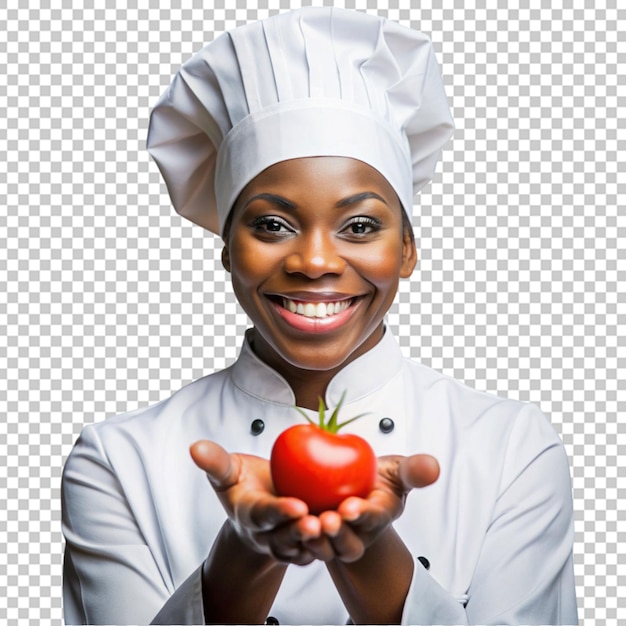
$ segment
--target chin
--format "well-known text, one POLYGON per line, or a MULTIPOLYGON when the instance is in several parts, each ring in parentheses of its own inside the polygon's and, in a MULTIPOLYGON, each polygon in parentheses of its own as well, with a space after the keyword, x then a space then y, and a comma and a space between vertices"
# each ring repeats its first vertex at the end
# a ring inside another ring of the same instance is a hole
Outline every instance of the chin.
POLYGON ((320 372, 337 370, 367 351, 378 342, 379 337, 374 341, 370 341, 373 337, 372 332, 366 337, 359 341, 353 341, 346 345, 338 345, 338 340, 331 340, 326 347, 320 337, 307 342, 299 342, 295 348, 274 344, 274 349, 279 359, 285 362, 290 366, 305 371, 313 371, 320 372))

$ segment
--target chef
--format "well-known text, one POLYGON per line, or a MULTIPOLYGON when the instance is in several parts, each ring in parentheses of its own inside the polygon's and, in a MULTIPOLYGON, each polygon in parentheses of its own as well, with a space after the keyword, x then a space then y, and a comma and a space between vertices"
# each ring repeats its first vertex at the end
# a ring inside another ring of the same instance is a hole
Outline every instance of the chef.
POLYGON ((233 366, 196 380, 162 402, 85 427, 66 464, 63 475, 64 605, 66 623, 234 623, 577 624, 572 555, 573 523, 569 466, 561 441, 543 414, 533 405, 481 393, 403 356, 385 320, 401 279, 409 278, 418 260, 410 219, 414 194, 430 180, 453 125, 432 43, 425 35, 379 17, 335 8, 304 8, 240 27, 215 39, 182 66, 152 112, 147 146, 162 174, 177 212, 224 239, 222 259, 239 301, 252 322, 233 366), (320 397, 332 408, 344 397, 342 419, 365 414, 345 428, 369 441, 378 458, 378 477, 368 497, 346 499, 337 509, 313 515, 303 501, 275 494, 267 463, 275 440, 286 428, 303 421, 295 406, 314 418, 320 397))

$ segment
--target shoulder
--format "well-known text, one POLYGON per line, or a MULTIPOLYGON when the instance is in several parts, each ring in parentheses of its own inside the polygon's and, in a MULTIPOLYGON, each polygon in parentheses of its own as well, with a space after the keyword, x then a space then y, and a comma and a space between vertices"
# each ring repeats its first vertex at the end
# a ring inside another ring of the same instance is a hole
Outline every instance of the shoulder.
POLYGON ((187 384, 162 400, 154 404, 110 417, 93 425, 100 433, 104 434, 109 430, 122 429, 131 429, 135 426, 144 429, 147 421, 152 425, 157 425, 161 422, 166 423, 172 421, 184 420, 186 416, 192 413, 216 395, 221 394, 230 381, 230 368, 209 374, 187 384))
POLYGON ((508 456, 515 452, 521 455, 532 456, 552 447, 562 447, 561 439, 545 414, 536 404, 500 396, 475 389, 449 376, 436 371, 414 360, 405 358, 403 372, 405 389, 432 429, 447 433, 448 438, 458 439, 459 446, 476 448, 486 451, 492 449, 494 454, 508 456))
POLYGON ((539 412, 537 408, 524 402, 514 399, 497 395, 474 388, 450 376, 435 370, 417 361, 405 357, 403 365, 404 384, 408 392, 420 397, 430 404, 436 404, 440 412, 446 412, 453 413, 460 422, 472 423, 481 418, 489 418, 504 419, 512 417, 527 407, 534 407, 534 412, 539 412))
POLYGON ((461 492, 473 494, 472 501, 477 499, 485 503, 485 515, 498 500, 508 493, 512 499, 518 498, 527 506, 538 501, 552 501, 565 512, 571 511, 571 482, 568 456, 558 433, 546 415, 536 404, 499 396, 474 389, 463 383, 414 361, 405 360, 403 385, 418 414, 420 448, 432 454, 441 462, 442 477, 433 491, 449 504, 448 497, 460 497, 461 492), (480 484, 480 494, 476 493, 476 484, 480 484))
POLYGON ((206 407, 214 404, 215 396, 220 395, 229 384, 230 377, 228 368, 200 378, 186 385, 168 397, 154 404, 129 411, 84 426, 68 458, 67 466, 79 461, 103 464, 109 464, 115 459, 135 457, 142 457, 145 450, 156 452, 167 443, 173 443, 178 433, 188 433, 192 436, 196 425, 202 421, 207 412, 206 407))

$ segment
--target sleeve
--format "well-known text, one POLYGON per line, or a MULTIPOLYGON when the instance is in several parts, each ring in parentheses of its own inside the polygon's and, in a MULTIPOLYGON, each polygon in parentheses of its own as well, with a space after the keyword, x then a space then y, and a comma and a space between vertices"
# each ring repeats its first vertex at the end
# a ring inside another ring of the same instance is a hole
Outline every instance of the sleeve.
POLYGON ((155 619, 157 623, 204 623, 200 569, 190 574, 189 578, 176 589, 162 561, 146 542, 139 523, 115 473, 109 463, 95 428, 88 426, 83 431, 65 465, 62 481, 62 526, 65 542, 63 589, 65 623, 70 624, 146 624, 155 619))
POLYGON ((513 426, 506 451, 498 495, 467 595, 462 601, 453 597, 432 578, 418 563, 405 605, 402 624, 578 624, 572 551, 574 534, 570 476, 568 460, 561 442, 543 414, 532 405, 525 405, 513 426))

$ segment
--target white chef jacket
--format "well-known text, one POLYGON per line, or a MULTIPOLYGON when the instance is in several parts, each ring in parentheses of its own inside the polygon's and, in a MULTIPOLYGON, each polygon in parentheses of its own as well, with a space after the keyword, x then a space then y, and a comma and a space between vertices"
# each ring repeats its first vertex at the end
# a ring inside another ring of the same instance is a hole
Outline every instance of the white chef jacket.
MULTIPOLYGON (((412 554, 429 559, 429 571, 417 561, 404 609, 402 624, 500 623, 519 624, 576 624, 577 618, 572 552, 573 518, 568 460, 557 434, 537 407, 475 391, 404 356, 388 328, 378 345, 342 369, 328 385, 326 403, 333 408, 346 390, 342 419, 361 413, 367 414, 345 429, 367 438, 378 455, 428 453, 439 459, 441 476, 433 485, 411 492, 403 515, 394 525, 412 554), (394 430, 384 434, 378 424, 384 416, 393 419, 394 430)), ((285 379, 256 357, 246 339, 237 361, 229 368, 196 380, 162 402, 85 427, 66 463, 62 482, 63 530, 66 540, 64 567, 64 606, 66 623, 204 623, 200 568, 226 516, 205 475, 190 459, 189 445, 199 439, 211 439, 230 450, 268 457, 277 434, 303 419, 293 408, 295 398, 285 379), (266 426, 259 436, 251 433, 251 422, 261 418, 266 426)), ((350 619, 323 563, 315 562, 307 566, 290 566, 269 614, 283 624, 344 624, 350 619)))

